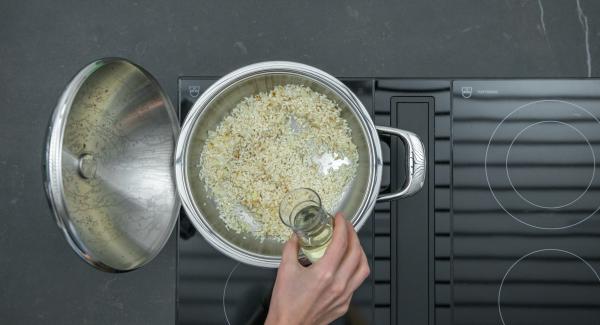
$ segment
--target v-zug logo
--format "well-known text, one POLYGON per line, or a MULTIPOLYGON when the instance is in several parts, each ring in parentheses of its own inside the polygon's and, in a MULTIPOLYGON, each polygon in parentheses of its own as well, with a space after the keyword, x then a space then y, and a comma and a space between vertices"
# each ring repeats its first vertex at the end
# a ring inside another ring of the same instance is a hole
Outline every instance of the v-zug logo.
POLYGON ((190 96, 194 98, 198 97, 200 93, 200 86, 188 86, 188 91, 190 96))
POLYGON ((471 97, 472 95, 472 87, 461 87, 461 93, 463 98, 467 99, 471 97))

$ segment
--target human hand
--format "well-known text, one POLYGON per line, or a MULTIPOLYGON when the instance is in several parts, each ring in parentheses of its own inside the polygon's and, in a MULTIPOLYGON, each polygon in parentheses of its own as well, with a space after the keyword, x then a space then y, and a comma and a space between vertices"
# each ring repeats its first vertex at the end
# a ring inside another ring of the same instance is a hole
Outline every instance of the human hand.
POLYGON ((346 221, 341 213, 336 213, 332 241, 321 259, 306 268, 298 262, 297 256, 299 247, 298 239, 295 235, 285 244, 282 255, 282 261, 279 268, 271 299, 266 325, 283 324, 289 325, 314 324, 327 324, 342 316, 347 312, 353 293, 367 277, 370 271, 367 259, 352 225, 346 221))

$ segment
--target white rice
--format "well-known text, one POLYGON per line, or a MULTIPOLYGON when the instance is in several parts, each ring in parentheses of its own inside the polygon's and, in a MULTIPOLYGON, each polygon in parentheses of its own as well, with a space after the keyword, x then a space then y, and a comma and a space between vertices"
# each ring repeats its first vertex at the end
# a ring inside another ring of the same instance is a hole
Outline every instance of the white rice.
POLYGON ((332 214, 344 191, 355 175, 358 163, 358 151, 351 139, 351 131, 346 122, 340 115, 341 109, 324 95, 302 85, 275 86, 271 91, 244 98, 222 122, 215 131, 210 131, 199 161, 200 176, 217 204, 220 214, 228 228, 238 233, 249 233, 261 240, 268 238, 284 241, 288 239, 291 231, 281 222, 278 212, 279 204, 286 193, 296 188, 307 187, 316 191, 321 197, 324 208, 332 214), (323 160, 329 161, 324 166, 323 160))

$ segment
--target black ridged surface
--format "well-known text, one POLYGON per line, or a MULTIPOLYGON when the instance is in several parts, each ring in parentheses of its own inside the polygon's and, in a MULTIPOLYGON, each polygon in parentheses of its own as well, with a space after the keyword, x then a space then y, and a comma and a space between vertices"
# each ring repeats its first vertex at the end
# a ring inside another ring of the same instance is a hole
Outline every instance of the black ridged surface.
MULTIPOLYGON (((350 79, 344 81, 361 98, 377 125, 399 127, 418 133, 427 148, 428 172, 424 189, 413 197, 389 203, 378 203, 373 215, 359 234, 372 268, 372 275, 355 295, 350 313, 339 324, 437 324, 441 325, 504 324, 597 324, 600 320, 600 278, 596 275, 600 265, 600 223, 596 214, 600 199, 600 171, 593 161, 595 155, 600 163, 600 104, 600 82, 592 80, 537 80, 455 81, 431 80, 385 80, 350 79), (465 99, 461 87, 471 87, 471 97, 465 99), (502 120, 523 104, 525 108, 502 120), (513 187, 533 204, 529 203, 519 196, 513 187), (535 204, 551 206, 555 208, 539 208, 535 204), (585 194, 569 206, 586 189, 585 194), (488 153, 486 180, 486 149, 488 153)), ((178 276, 178 318, 180 324, 205 323, 220 324, 224 322, 222 295, 225 281, 236 264, 207 245, 182 218, 180 224, 178 276)), ((241 319, 259 323, 266 310, 275 271, 239 266, 231 278, 227 292, 238 292, 226 300, 232 325, 241 319)), ((404 183, 404 149, 398 139, 381 137, 384 160, 382 192, 397 188, 404 183)), ((213 80, 181 79, 181 108, 190 107, 192 103, 185 94, 189 85, 208 86, 213 80)))
POLYGON ((455 81, 452 107, 453 127, 451 225, 452 231, 452 282, 453 324, 541 324, 599 324, 600 318, 600 280, 595 273, 600 266, 600 222, 595 212, 600 202, 598 165, 589 190, 572 205, 559 208, 583 193, 594 170, 592 151, 600 158, 600 124, 595 120, 600 114, 600 83, 596 81, 564 80, 560 81, 536 80, 477 81, 455 81), (471 87, 471 98, 463 98, 462 87, 471 87), (507 171, 515 187, 524 198, 519 197, 508 181, 507 171), (586 142, 575 129, 580 130, 591 143, 591 152, 586 142), (542 208, 535 205, 558 206, 554 208, 542 208), (576 106, 584 107, 590 115, 576 106), (486 178, 486 149, 488 183, 486 178))

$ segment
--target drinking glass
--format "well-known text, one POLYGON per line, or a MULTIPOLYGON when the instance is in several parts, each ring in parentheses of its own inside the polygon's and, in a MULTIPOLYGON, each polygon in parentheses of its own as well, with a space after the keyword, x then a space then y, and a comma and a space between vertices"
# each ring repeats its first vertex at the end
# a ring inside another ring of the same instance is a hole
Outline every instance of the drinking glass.
POLYGON ((280 204, 279 214, 281 219, 284 224, 292 229, 299 239, 302 253, 313 263, 320 259, 323 255, 332 238, 333 226, 333 219, 331 215, 326 212, 322 206, 321 200, 319 196, 314 190, 307 188, 300 188, 291 191, 286 195, 280 204))

